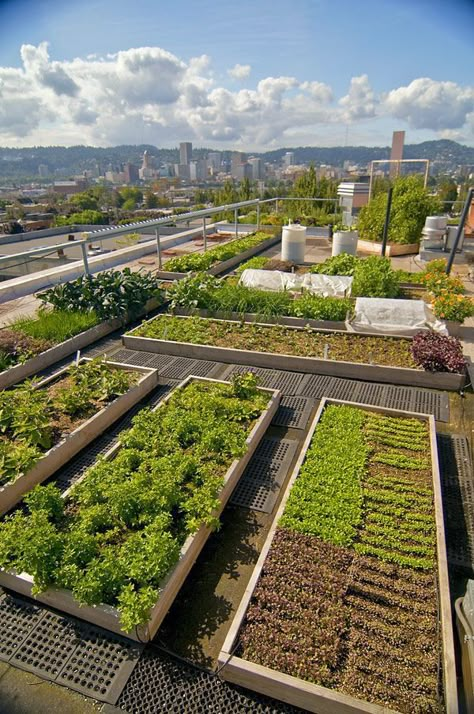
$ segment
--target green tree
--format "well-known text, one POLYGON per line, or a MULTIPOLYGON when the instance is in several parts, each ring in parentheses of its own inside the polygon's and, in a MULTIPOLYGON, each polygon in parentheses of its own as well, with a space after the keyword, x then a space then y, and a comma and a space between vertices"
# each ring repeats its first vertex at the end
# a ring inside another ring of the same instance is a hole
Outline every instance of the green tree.
POLYGON ((85 191, 72 196, 70 200, 70 204, 82 210, 97 210, 99 209, 97 198, 89 192, 85 191))
POLYGON ((145 199, 145 207, 149 209, 159 208, 159 200, 157 196, 153 193, 150 191, 146 194, 145 199))
MULTIPOLYGON (((422 178, 415 176, 398 177, 394 183, 389 231, 388 238, 389 242, 404 244, 415 243, 419 241, 425 220, 428 215, 434 215, 442 212, 442 205, 438 197, 429 195, 423 186, 422 178)), ((387 193, 380 193, 361 209, 358 221, 358 229, 361 238, 373 241, 380 241, 382 237, 387 204, 387 193)))
POLYGON ((74 224, 84 225, 101 224, 103 225, 108 223, 108 221, 101 212, 92 210, 83 210, 85 211, 74 213, 68 216, 56 216, 55 221, 55 226, 64 226, 74 224))
POLYGON ((119 190, 120 194, 124 200, 123 209, 126 210, 134 210, 137 206, 137 205, 143 201, 143 192, 138 188, 131 187, 127 187, 119 190))
POLYGON ((458 204, 452 204, 458 199, 458 188, 456 182, 448 177, 444 177, 439 183, 437 193, 439 198, 443 203, 443 208, 445 212, 450 212, 454 209, 459 208, 458 204))

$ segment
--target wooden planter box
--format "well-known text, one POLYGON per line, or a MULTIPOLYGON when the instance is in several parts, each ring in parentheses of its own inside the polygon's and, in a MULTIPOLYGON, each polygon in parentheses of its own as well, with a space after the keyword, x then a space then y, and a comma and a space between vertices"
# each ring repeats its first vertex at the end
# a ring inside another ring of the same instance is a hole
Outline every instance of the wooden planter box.
MULTIPOLYGON (((113 400, 45 453, 28 472, 11 483, 7 483, 0 487, 0 515, 2 515, 16 504, 26 492, 44 481, 128 411, 158 384, 158 372, 154 369, 129 365, 108 361, 110 366, 135 372, 142 375, 136 384, 129 391, 113 400)), ((56 381, 67 373, 68 367, 40 382, 37 388, 44 388, 56 381)), ((81 362, 92 361, 84 358, 81 362)))
MULTIPOLYGON (((241 263, 277 244, 281 241, 281 235, 273 236, 225 261, 218 262, 209 268, 206 272, 215 276, 219 275, 235 267, 241 263)), ((187 276, 188 272, 173 272, 164 270, 155 271, 156 277, 163 280, 179 280, 187 276)))
MULTIPOLYGON (((41 353, 21 364, 16 365, 0 373, 0 389, 4 389, 25 379, 43 370, 77 351, 82 349, 116 330, 129 321, 116 318, 99 324, 41 353)), ((159 307, 159 300, 153 299, 148 301, 143 310, 139 313, 138 318, 159 307)))
MULTIPOLYGON (((387 243, 386 248, 386 256, 389 257, 413 254, 419 254, 419 243, 407 244, 387 243)), ((357 250, 363 252, 379 255, 381 255, 382 249, 382 243, 365 240, 359 238, 358 243, 357 250)))
MULTIPOLYGON (((113 607, 108 605, 88 606, 80 606, 69 591, 51 588, 37 596, 32 595, 33 578, 25 573, 17 573, 0 570, 0 585, 35 599, 52 607, 139 642, 149 641, 153 638, 167 613, 177 594, 212 531, 204 525, 193 535, 188 537, 182 547, 179 559, 163 580, 161 593, 157 602, 152 609, 148 623, 129 632, 125 632, 121 629, 119 612, 113 607)), ((246 440, 247 451, 241 458, 233 460, 225 475, 223 488, 220 494, 220 505, 214 515, 220 515, 257 446, 264 435, 279 405, 281 396, 280 391, 264 388, 259 389, 268 394, 269 400, 268 407, 259 417, 246 440)), ((200 377, 189 376, 175 388, 181 389, 191 381, 226 382, 200 377)), ((111 460, 122 447, 118 443, 104 455, 104 459, 111 460)), ((154 408, 157 410, 172 397, 171 393, 154 408)), ((67 498, 68 490, 62 496, 67 498)), ((87 473, 81 478, 87 478, 87 473)))
POLYGON ((228 681, 318 714, 389 714, 392 710, 300 679, 238 657, 233 654, 246 613, 272 543, 279 520, 283 513, 291 490, 303 463, 315 430, 324 410, 328 404, 335 404, 355 406, 367 411, 372 411, 393 416, 403 416, 425 421, 429 423, 433 482, 433 491, 437 537, 437 549, 439 609, 443 655, 442 660, 446 714, 457 714, 458 708, 455 660, 447 558, 441 487, 437 448, 435 421, 433 416, 371 406, 359 403, 323 398, 305 441, 259 558, 218 658, 221 677, 228 681))
MULTIPOLYGON (((453 391, 461 390, 465 383, 465 375, 439 372, 435 373, 409 368, 382 366, 310 357, 297 356, 220 347, 164 340, 137 336, 132 331, 122 336, 123 345, 128 349, 220 362, 283 370, 298 371, 306 373, 336 376, 344 378, 453 391)), ((304 327, 289 327, 296 330, 307 329, 304 327)), ((364 336, 354 334, 358 338, 364 340, 364 336)), ((377 334, 382 339, 389 336, 377 334)), ((257 325, 266 326, 258 321, 257 325)), ((179 319, 189 319, 184 316, 179 319)))

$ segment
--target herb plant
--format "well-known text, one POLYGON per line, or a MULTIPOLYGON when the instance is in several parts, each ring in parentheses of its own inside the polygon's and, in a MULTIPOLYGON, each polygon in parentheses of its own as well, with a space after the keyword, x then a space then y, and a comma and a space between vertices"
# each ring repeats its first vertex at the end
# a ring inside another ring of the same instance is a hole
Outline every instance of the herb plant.
POLYGON ((194 253, 173 258, 168 261, 165 266, 166 270, 171 271, 183 272, 194 271, 205 271, 213 265, 219 262, 227 260, 261 243, 271 237, 268 233, 258 232, 245 237, 235 240, 228 243, 211 249, 204 253, 194 253))
POLYGON ((428 371, 435 372, 450 372, 464 374, 466 367, 466 361, 463 355, 460 341, 454 337, 440 335, 436 333, 427 331, 421 331, 414 336, 412 343, 412 353, 414 361, 428 371))

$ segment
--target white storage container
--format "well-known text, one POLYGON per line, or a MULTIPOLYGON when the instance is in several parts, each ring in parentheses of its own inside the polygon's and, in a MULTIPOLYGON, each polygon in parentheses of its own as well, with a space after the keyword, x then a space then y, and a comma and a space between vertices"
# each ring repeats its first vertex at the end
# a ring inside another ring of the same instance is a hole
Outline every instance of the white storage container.
POLYGON ((336 231, 333 236, 332 247, 332 256, 335 256, 344 253, 355 256, 357 251, 358 237, 358 231, 336 231))
POLYGON ((287 226, 284 226, 282 232, 282 250, 281 257, 283 261, 289 261, 298 264, 302 264, 305 258, 306 242, 306 227, 296 224, 291 224, 287 226))

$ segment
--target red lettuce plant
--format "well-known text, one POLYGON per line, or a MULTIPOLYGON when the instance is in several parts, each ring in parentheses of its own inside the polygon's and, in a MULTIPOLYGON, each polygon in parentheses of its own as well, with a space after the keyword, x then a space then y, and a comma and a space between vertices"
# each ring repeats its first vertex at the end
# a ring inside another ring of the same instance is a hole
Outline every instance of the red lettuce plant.
POLYGON ((417 365, 422 366, 425 370, 433 372, 465 373, 466 362, 463 356, 461 344, 457 338, 449 336, 443 336, 433 332, 427 332, 423 331, 416 334, 413 339, 412 346, 412 356, 417 365))

